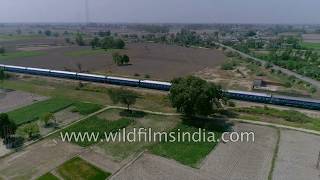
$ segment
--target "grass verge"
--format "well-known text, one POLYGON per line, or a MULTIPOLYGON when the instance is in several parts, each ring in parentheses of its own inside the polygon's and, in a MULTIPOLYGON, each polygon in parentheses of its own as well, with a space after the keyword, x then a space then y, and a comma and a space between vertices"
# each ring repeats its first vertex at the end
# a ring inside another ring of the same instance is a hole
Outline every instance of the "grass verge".
POLYGON ((80 179, 91 180, 104 180, 111 175, 111 173, 105 172, 98 168, 92 165, 78 157, 76 157, 66 162, 57 169, 57 171, 61 176, 63 179, 68 180, 72 180, 77 179, 82 180, 80 179))

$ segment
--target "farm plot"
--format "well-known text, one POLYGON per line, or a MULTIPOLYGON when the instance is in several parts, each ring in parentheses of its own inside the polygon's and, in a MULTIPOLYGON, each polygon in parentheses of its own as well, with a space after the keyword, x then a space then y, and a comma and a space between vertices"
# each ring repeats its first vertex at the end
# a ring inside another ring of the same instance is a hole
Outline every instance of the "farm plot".
POLYGON ((273 180, 300 180, 302 179, 319 180, 320 170, 316 169, 316 165, 320 148, 320 136, 313 135, 295 131, 286 130, 282 130, 281 133, 279 151, 277 157, 273 174, 273 180))
POLYGON ((42 115, 45 113, 52 112, 52 113, 57 112, 66 108, 72 105, 73 102, 69 100, 56 98, 51 99, 35 103, 29 106, 24 107, 13 111, 8 112, 9 117, 18 125, 36 120, 42 115))
POLYGON ((19 91, 9 91, 4 94, 0 95, 0 113, 11 111, 18 108, 29 105, 37 101, 41 101, 47 99, 46 97, 33 94, 25 92, 19 91))
POLYGON ((82 151, 82 148, 73 145, 68 143, 64 143, 60 141, 56 141, 50 139, 40 142, 28 147, 22 151, 15 153, 4 158, 0 160, 0 176, 6 179, 32 179, 40 176, 46 173, 82 151))
POLYGON ((161 180, 165 179, 172 180, 179 180, 177 179, 190 180, 218 180, 218 178, 212 177, 207 177, 203 176, 197 172, 197 170, 182 165, 172 160, 169 160, 161 157, 148 154, 143 154, 139 159, 129 166, 123 169, 117 174, 109 179, 116 180, 128 180, 126 179, 137 180, 145 179, 152 180, 161 180))
MULTIPOLYGON (((192 74, 206 67, 213 67, 222 64, 226 58, 219 50, 206 49, 188 48, 170 45, 166 45, 149 43, 133 43, 127 45, 125 50, 116 50, 110 51, 96 50, 92 50, 88 47, 67 47, 45 50, 41 52, 46 52, 46 56, 41 56, 29 58, 28 57, 9 60, 11 65, 16 65, 45 68, 64 70, 79 71, 78 65, 81 63, 82 71, 94 72, 98 73, 119 75, 126 76, 141 76, 143 79, 147 74, 153 79, 171 80, 171 78, 192 74), (112 59, 112 52, 116 51, 130 55, 130 65, 122 66, 115 65, 112 59)), ((4 63, 6 61, 0 59, 0 63, 4 63)))
POLYGON ((268 179, 269 170, 270 170, 277 138, 277 134, 275 129, 268 127, 259 126, 246 124, 236 124, 233 131, 240 132, 255 132, 255 141, 253 142, 220 143, 212 153, 208 155, 206 159, 203 163, 200 169, 201 174, 206 174, 212 177, 218 177, 218 179, 223 179, 234 180, 238 179, 247 180, 255 179, 256 180, 263 180, 268 179))
MULTIPOLYGON (((112 158, 113 161, 121 162, 131 156, 137 153, 142 151, 153 144, 155 142, 143 141, 145 140, 140 141, 135 138, 133 142, 124 141, 106 142, 100 143, 93 147, 94 150, 100 153, 112 158)), ((154 131, 159 132, 168 131, 173 128, 177 126, 180 121, 180 116, 167 116, 147 114, 143 113, 135 112, 134 117, 128 117, 133 119, 135 121, 126 128, 127 133, 132 132, 135 128, 137 130, 140 128, 150 128, 154 131)), ((105 112, 99 115, 99 117, 107 119, 112 122, 117 122, 119 118, 125 118, 127 117, 122 110, 113 109, 105 112)), ((138 136, 135 137, 138 138, 138 136)))

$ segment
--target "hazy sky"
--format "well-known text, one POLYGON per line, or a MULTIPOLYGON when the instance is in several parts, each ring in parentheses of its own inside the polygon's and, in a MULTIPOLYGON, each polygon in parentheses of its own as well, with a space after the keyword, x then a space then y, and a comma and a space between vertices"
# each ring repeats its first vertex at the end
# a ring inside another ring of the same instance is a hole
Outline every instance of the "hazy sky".
MULTIPOLYGON (((166 22, 170 23, 174 22, 183 23, 217 23, 221 22, 232 23, 301 23, 307 24, 312 23, 320 24, 320 0, 89 0, 90 22, 135 22, 139 23, 146 22, 158 22, 162 23, 166 22)), ((85 22, 85 0, 0 0, 0 22, 85 22)))

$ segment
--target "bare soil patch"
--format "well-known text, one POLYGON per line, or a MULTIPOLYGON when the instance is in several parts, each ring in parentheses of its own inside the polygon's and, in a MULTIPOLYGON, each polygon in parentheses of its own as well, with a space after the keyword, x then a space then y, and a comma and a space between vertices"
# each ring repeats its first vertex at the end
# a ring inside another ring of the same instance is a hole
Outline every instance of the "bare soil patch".
POLYGON ((319 43, 320 43, 320 34, 304 34, 303 37, 304 42, 319 43))
POLYGON ((306 179, 315 180, 319 180, 320 170, 316 168, 316 164, 318 156, 320 149, 320 136, 313 135, 295 131, 286 130, 282 130, 281 133, 279 152, 277 157, 274 171, 273 176, 273 180, 297 180, 306 179))
POLYGON ((255 141, 253 142, 220 143, 215 150, 211 152, 203 163, 202 167, 200 169, 201 174, 206 174, 212 177, 217 177, 220 179, 237 180, 235 179, 250 180, 254 179, 257 180, 263 180, 268 179, 268 174, 270 169, 277 137, 277 134, 275 129, 268 127, 245 124, 235 124, 234 131, 239 132, 255 132, 255 141))
POLYGON ((20 91, 6 91, 5 93, 0 96, 0 113, 2 112, 6 112, 11 111, 18 108, 29 105, 37 101, 41 101, 47 99, 47 97, 45 97, 29 93, 20 91))
POLYGON ((214 67, 223 63, 226 59, 221 51, 211 49, 189 48, 170 45, 147 43, 132 43, 127 45, 125 50, 116 50, 129 55, 131 65, 123 66, 119 66, 115 65, 112 59, 112 53, 110 52, 100 53, 86 56, 74 57, 66 56, 66 53, 76 51, 87 50, 91 47, 75 47, 77 46, 44 50, 47 52, 46 55, 36 57, 15 59, 4 62, 0 61, 0 63, 4 63, 16 65, 65 70, 78 71, 77 63, 82 65, 82 70, 87 71, 112 75, 133 76, 139 74, 143 79, 145 75, 149 75, 153 79, 171 80, 173 78, 191 74, 206 67, 214 67))
POLYGON ((109 179, 121 180, 125 180, 129 179, 134 180, 140 180, 144 179, 153 180, 161 180, 165 179, 170 180, 178 180, 182 179, 187 180, 203 180, 208 179, 215 180, 215 177, 209 177, 211 178, 201 176, 196 170, 185 166, 178 163, 172 160, 167 159, 149 154, 143 154, 139 159, 129 166, 123 169, 117 174, 109 179))
POLYGON ((71 158, 75 155, 81 152, 82 148, 68 143, 64 143, 60 141, 55 141, 50 139, 40 142, 28 147, 21 151, 13 154, 0 160, 0 173, 3 178, 10 179, 32 179, 42 175, 50 171, 67 160, 71 158))

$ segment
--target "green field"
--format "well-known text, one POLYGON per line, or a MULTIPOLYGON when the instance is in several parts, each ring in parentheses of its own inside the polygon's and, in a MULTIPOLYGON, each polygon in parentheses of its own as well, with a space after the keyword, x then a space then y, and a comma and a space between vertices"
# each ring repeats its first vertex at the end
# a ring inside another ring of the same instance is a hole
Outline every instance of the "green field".
POLYGON ((320 50, 320 43, 312 43, 308 42, 305 42, 301 43, 302 47, 310 49, 320 50))
POLYGON ((76 102, 71 106, 74 106, 73 112, 77 112, 81 114, 82 115, 87 115, 95 112, 101 109, 104 106, 100 105, 86 102, 76 102))
POLYGON ((42 115, 45 113, 50 112, 57 112, 68 107, 72 105, 73 102, 69 100, 58 98, 54 98, 47 100, 38 102, 28 106, 12 111, 8 112, 9 117, 18 125, 19 125, 36 120, 42 115))
POLYGON ((59 180, 59 178, 58 178, 51 173, 47 173, 38 178, 35 180, 59 180))
MULTIPOLYGON (((193 167, 198 167, 199 163, 211 152, 218 143, 219 142, 207 142, 209 141, 191 142, 175 141, 173 142, 160 142, 150 148, 150 151, 155 154, 161 156, 176 160, 186 165, 193 167)), ((216 124, 215 120, 209 120, 197 119, 189 122, 185 122, 185 121, 174 129, 176 139, 179 138, 178 132, 180 132, 180 140, 184 132, 193 133, 198 132, 200 128, 206 130, 208 136, 209 136, 208 132, 213 132, 215 135, 215 139, 219 139, 222 133, 223 132, 229 130, 229 125, 216 124)))
POLYGON ((0 55, 0 60, 9 60, 21 58, 33 57, 46 55, 48 53, 41 51, 20 51, 16 52, 10 52, 3 54, 5 55, 0 55))
MULTIPOLYGON (((132 123, 133 121, 132 119, 124 118, 114 121, 110 121, 103 119, 96 117, 98 116, 94 116, 89 118, 75 124, 63 130, 62 133, 66 133, 68 132, 69 134, 73 132, 78 133, 83 133, 88 132, 89 134, 92 133, 99 133, 102 137, 106 131, 106 133, 114 132, 118 131, 118 130, 126 127, 132 123)), ((86 147, 95 144, 99 142, 85 140, 86 141, 81 141, 79 140, 78 142, 73 139, 73 143, 77 144, 83 147, 86 147)))
POLYGON ((63 179, 68 180, 76 180, 74 179, 81 180, 104 180, 111 175, 111 173, 105 172, 98 168, 92 165, 78 157, 76 157, 66 162, 59 167, 57 168, 57 172, 60 174, 63 179))
POLYGON ((66 56, 75 58, 77 57, 88 56, 92 56, 96 55, 105 54, 113 51, 114 50, 109 50, 107 51, 103 49, 82 49, 84 50, 80 50, 68 52, 67 51, 64 55, 66 56))
MULTIPOLYGON (((115 109, 110 109, 98 115, 99 118, 105 118, 109 120, 114 121, 120 118, 130 118, 134 119, 134 123, 131 124, 126 128, 127 132, 132 132, 135 127, 137 131, 140 128, 152 128, 153 131, 161 132, 170 130, 176 127, 181 121, 180 116, 170 116, 156 115, 145 113, 137 112, 133 112, 134 115, 128 116, 128 114, 124 113, 123 114, 123 110, 115 109)), ((129 142, 125 142, 121 141, 121 142, 115 141, 117 142, 105 142, 97 144, 97 148, 98 148, 108 156, 113 158, 113 160, 120 162, 132 155, 140 152, 152 145, 155 142, 141 141, 129 142)))

